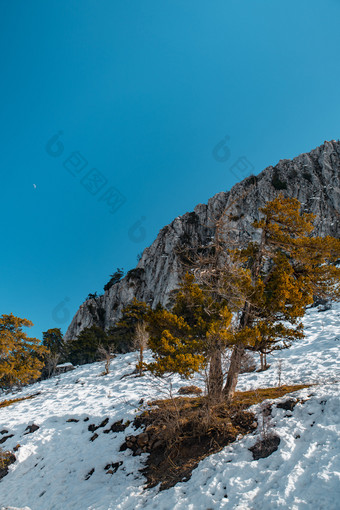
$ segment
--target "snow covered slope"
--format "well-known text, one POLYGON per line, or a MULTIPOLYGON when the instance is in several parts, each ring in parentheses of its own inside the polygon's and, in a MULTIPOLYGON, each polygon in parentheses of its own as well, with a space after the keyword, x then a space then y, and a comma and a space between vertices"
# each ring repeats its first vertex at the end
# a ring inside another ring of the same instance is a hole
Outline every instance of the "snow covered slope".
MULTIPOLYGON (((238 390, 277 385, 279 360, 282 360, 282 384, 315 383, 312 387, 293 394, 306 401, 296 405, 292 412, 273 407, 272 426, 281 439, 278 450, 266 458, 254 461, 248 448, 255 444, 260 434, 260 429, 232 444, 201 462, 189 481, 160 492, 155 488, 143 491, 145 480, 139 471, 147 454, 133 457, 130 450, 118 452, 126 435, 136 433, 130 424, 124 431, 104 433, 113 422, 132 420, 144 400, 168 396, 169 380, 161 382, 148 375, 140 379, 130 374, 134 368, 136 355, 132 353, 114 358, 109 376, 99 376, 104 367, 99 363, 79 367, 74 371, 28 387, 13 395, 1 395, 0 400, 25 396, 40 392, 34 399, 18 402, 0 410, 0 431, 7 430, 0 438, 13 434, 1 446, 9 450, 19 443, 16 462, 11 466, 9 474, 0 481, 0 509, 27 507, 32 510, 124 510, 145 509, 169 510, 252 509, 256 510, 291 509, 335 510, 340 508, 340 414, 339 410, 340 368, 339 354, 340 336, 340 306, 336 303, 331 310, 320 312, 315 308, 308 311, 305 318, 306 338, 288 350, 277 353, 268 360, 272 367, 264 373, 241 374, 238 390), (96 430, 97 438, 91 442, 94 433, 88 430, 90 424, 100 425, 106 417, 108 424, 96 430), (109 464, 122 462, 114 474, 107 474, 105 468, 109 464), (34 433, 25 434, 26 426, 34 424, 40 427, 34 433)), ((184 383, 178 378, 172 378, 174 393, 184 383)), ((198 376, 193 384, 202 385, 202 380, 198 376)))

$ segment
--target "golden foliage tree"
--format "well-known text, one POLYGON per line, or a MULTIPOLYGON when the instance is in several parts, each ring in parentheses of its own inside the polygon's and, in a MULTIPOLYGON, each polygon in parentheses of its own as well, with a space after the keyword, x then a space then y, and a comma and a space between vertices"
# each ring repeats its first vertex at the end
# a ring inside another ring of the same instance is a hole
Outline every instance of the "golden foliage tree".
POLYGON ((292 341, 303 337, 303 325, 301 321, 307 305, 312 304, 315 295, 334 300, 339 300, 340 269, 333 265, 340 256, 340 241, 329 236, 323 237, 312 237, 314 215, 300 213, 301 205, 298 200, 280 195, 260 210, 262 218, 253 224, 261 233, 259 241, 250 243, 244 248, 231 250, 229 267, 241 270, 246 269, 248 281, 241 287, 242 304, 237 311, 237 326, 234 333, 234 345, 224 393, 228 401, 232 398, 235 390, 240 368, 240 362, 245 349, 267 353, 275 349, 289 347, 292 341))
POLYGON ((210 369, 207 382, 209 396, 217 396, 220 392, 223 381, 222 366, 218 362, 229 340, 230 334, 229 330, 232 316, 224 300, 217 301, 210 296, 205 294, 204 290, 196 283, 194 275, 186 273, 175 296, 175 301, 171 312, 163 309, 156 310, 148 315, 148 330, 150 334, 149 346, 154 352, 155 362, 149 364, 149 368, 158 375, 162 375, 167 372, 178 373, 182 376, 187 378, 206 366, 210 361, 210 369))
POLYGON ((303 326, 301 321, 307 305, 311 304, 315 295, 325 298, 339 299, 340 269, 333 264, 340 258, 340 241, 331 237, 312 237, 314 215, 300 213, 301 204, 296 199, 279 196, 260 209, 261 219, 255 222, 254 226, 259 232, 258 240, 243 246, 237 245, 231 250, 228 236, 217 229, 214 249, 211 254, 200 256, 195 263, 195 277, 187 275, 180 287, 172 311, 157 311, 150 317, 150 346, 155 354, 155 361, 150 368, 157 373, 177 372, 186 377, 210 363, 208 386, 208 393, 213 396, 231 400, 234 394, 245 349, 266 354, 276 349, 289 347, 292 341, 303 337, 303 326), (225 385, 222 370, 222 352, 227 347, 233 349, 225 385))
POLYGON ((34 324, 26 319, 22 319, 11 314, 0 316, 0 387, 5 388, 11 387, 15 384, 23 384, 28 383, 39 377, 44 363, 44 355, 47 351, 46 347, 42 346, 37 338, 29 338, 22 329, 24 327, 30 327, 34 324))

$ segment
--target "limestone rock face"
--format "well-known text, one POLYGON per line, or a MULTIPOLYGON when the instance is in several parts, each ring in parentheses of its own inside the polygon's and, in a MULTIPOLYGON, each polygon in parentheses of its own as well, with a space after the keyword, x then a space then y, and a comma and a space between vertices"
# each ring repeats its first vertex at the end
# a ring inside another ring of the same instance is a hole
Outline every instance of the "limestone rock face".
POLYGON ((304 212, 316 214, 314 235, 340 237, 340 142, 333 140, 324 144, 308 153, 300 155, 292 160, 282 160, 274 167, 270 166, 257 176, 248 177, 236 185, 228 192, 221 192, 210 199, 207 204, 198 204, 193 212, 184 214, 162 229, 151 246, 145 249, 137 267, 128 272, 126 276, 98 298, 85 301, 80 307, 73 319, 65 335, 66 341, 76 337, 83 329, 95 324, 107 329, 113 325, 121 315, 122 308, 135 297, 155 307, 158 302, 167 307, 169 294, 178 284, 181 271, 180 250, 201 245, 208 245, 214 237, 216 221, 219 220, 235 233, 235 237, 242 241, 254 239, 257 235, 252 226, 253 221, 258 218, 258 210, 268 201, 272 200, 281 192, 284 196, 297 198, 301 202, 304 212))

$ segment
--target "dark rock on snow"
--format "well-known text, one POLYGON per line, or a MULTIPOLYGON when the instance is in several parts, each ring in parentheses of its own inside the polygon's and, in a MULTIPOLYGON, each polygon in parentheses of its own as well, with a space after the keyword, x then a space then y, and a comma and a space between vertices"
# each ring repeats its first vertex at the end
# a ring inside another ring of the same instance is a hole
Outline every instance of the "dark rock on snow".
POLYGON ((252 452, 254 460, 258 460, 262 458, 265 458, 269 456, 278 449, 280 442, 280 438, 275 435, 271 436, 259 441, 253 446, 248 449, 252 452))
POLYGON ((25 430, 25 434, 28 434, 33 433, 39 429, 40 427, 37 425, 33 423, 32 425, 28 425, 25 430))
POLYGON ((279 403, 278 403, 276 407, 279 408, 289 411, 292 411, 297 403, 298 401, 293 399, 289 399, 283 402, 279 403))

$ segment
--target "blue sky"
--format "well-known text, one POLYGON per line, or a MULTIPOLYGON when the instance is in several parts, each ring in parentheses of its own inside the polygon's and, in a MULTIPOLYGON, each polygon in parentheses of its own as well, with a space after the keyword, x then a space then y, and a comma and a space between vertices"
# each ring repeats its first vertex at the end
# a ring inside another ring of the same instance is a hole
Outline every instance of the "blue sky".
POLYGON ((267 166, 310 150, 327 140, 339 138, 340 103, 339 98, 340 0, 288 0, 282 1, 264 0, 194 0, 109 0, 30 0, 0 1, 1 82, 0 165, 2 178, 0 212, 1 223, 0 280, 0 314, 10 313, 33 320, 34 326, 29 332, 39 338, 46 329, 59 326, 64 333, 72 317, 89 292, 101 292, 111 273, 119 266, 128 270, 135 266, 137 255, 154 240, 160 228, 220 191, 228 189, 248 172, 258 173, 267 166))

